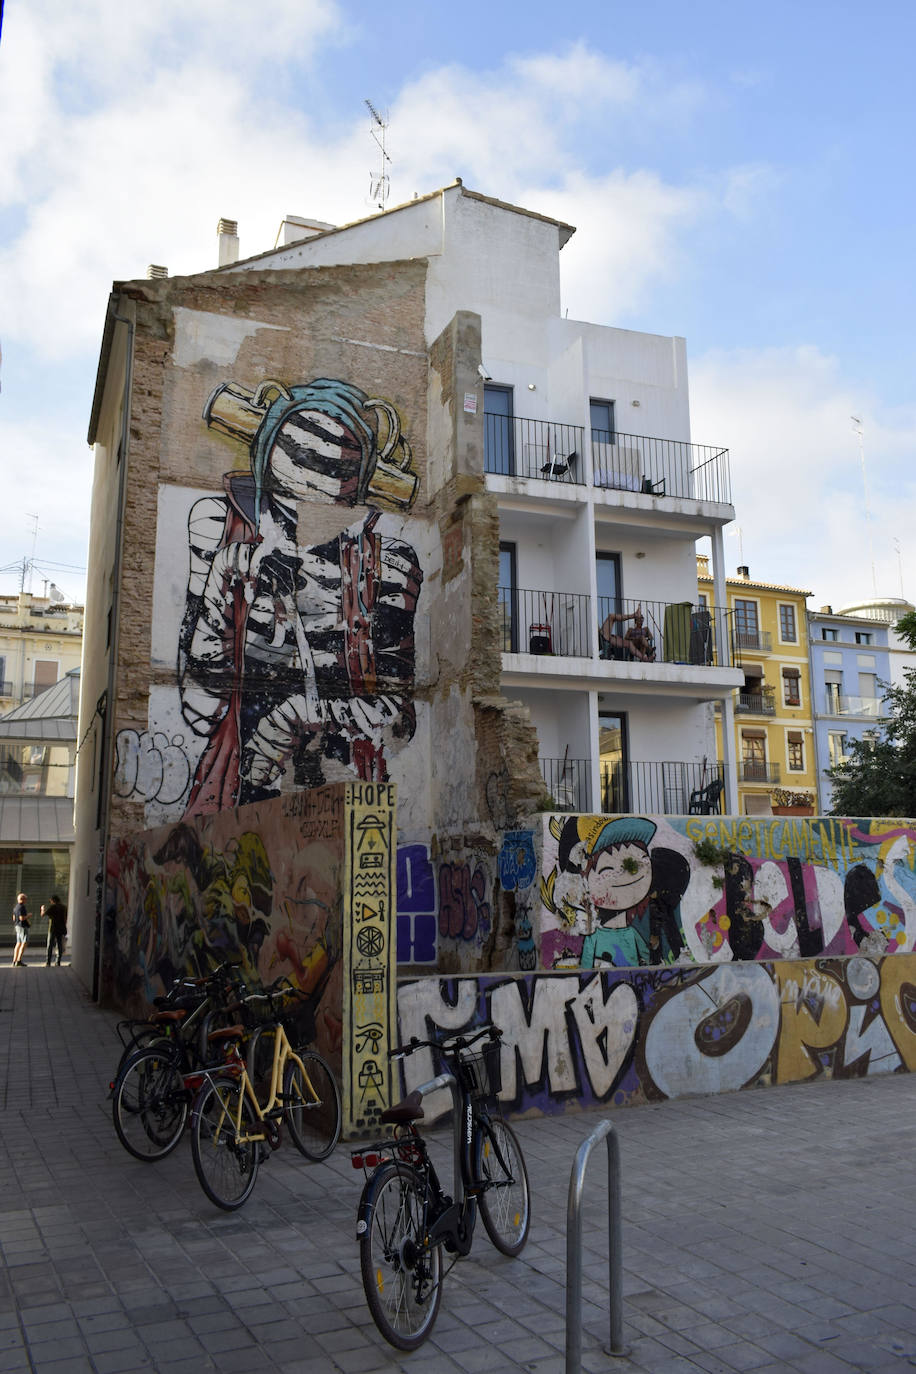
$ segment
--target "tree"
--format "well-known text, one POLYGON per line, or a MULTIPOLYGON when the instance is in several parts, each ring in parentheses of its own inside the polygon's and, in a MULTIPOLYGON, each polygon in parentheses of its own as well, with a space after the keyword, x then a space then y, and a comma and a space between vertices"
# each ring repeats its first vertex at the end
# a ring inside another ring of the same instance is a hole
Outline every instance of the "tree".
MULTIPOLYGON (((832 811, 833 816, 916 816, 916 669, 908 668, 904 670, 904 684, 887 688, 885 698, 887 714, 879 723, 882 727, 882 736, 849 741, 847 760, 826 772, 833 786, 832 811)), ((916 651, 916 612, 909 612, 897 622, 896 631, 916 651)))

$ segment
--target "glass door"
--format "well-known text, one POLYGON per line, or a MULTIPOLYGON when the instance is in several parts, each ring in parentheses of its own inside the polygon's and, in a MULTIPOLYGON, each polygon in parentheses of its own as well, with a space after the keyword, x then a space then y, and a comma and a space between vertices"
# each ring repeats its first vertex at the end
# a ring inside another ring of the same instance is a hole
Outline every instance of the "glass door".
POLYGON ((603 813, 627 813, 630 808, 629 798, 626 715, 606 713, 602 711, 599 715, 599 766, 601 785, 601 805, 603 813))
POLYGON ((620 562, 619 555, 615 553, 596 553, 596 574, 599 640, 599 653, 602 658, 614 657, 612 650, 615 640, 619 638, 617 621, 613 620, 608 621, 608 616, 618 616, 621 610, 620 589, 620 562))
POLYGON ((486 472, 513 476, 516 472, 513 427, 513 389, 509 387, 486 385, 484 389, 484 463, 486 472))
POLYGON ((516 547, 515 543, 499 543, 499 574, 498 597, 501 620, 501 651, 515 653, 519 651, 516 547))

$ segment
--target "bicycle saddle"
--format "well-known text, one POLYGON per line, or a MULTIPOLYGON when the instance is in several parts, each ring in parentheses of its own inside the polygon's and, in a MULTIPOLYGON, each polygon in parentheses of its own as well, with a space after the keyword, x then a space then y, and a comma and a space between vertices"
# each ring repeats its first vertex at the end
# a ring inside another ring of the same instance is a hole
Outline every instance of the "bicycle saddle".
POLYGON ((406 1123, 425 1117, 422 1105, 422 1096, 418 1091, 414 1091, 398 1103, 382 1111, 379 1120, 389 1123, 406 1123))

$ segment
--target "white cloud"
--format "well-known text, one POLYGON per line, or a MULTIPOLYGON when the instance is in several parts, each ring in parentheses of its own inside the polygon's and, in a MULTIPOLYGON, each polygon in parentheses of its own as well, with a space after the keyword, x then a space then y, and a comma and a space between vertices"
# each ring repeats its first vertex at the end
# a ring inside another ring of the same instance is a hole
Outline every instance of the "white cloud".
POLYGON ((733 497, 741 537, 726 538, 728 571, 743 561, 761 581, 786 581, 813 591, 812 606, 828 603, 836 607, 873 594, 872 559, 879 595, 901 595, 896 539, 902 547, 904 585, 913 588, 916 566, 906 564, 916 512, 916 475, 908 458, 916 447, 916 408, 884 416, 843 377, 838 360, 810 346, 709 353, 691 364, 692 431, 697 442, 721 443, 730 448, 733 497), (850 416, 863 418, 870 523, 865 520, 866 498, 858 443, 850 416))

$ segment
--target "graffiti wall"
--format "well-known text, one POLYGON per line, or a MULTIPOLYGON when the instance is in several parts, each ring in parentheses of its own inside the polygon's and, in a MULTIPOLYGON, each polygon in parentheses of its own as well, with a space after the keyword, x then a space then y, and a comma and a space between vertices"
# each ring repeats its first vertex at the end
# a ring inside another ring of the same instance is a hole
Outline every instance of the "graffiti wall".
POLYGON ((536 824, 537 863, 513 861, 518 872, 517 967, 550 969, 688 965, 734 961, 762 961, 862 954, 875 959, 916 949, 916 822, 872 819, 789 818, 546 816, 536 824))
MULTIPOLYGON (((501 1098, 508 1111, 549 1113, 601 1104, 624 1105, 813 1079, 908 1071, 916 1068, 916 954, 877 958, 857 956, 602 972, 584 971, 446 980, 436 977, 404 982, 398 990, 398 1030, 402 1041, 414 1035, 424 1039, 490 1022, 502 1029, 501 1098)), ((439 1070, 428 1050, 406 1059, 403 1087, 407 1092, 439 1070)), ((436 1114, 448 1110, 447 1096, 440 1093, 431 1110, 436 1114)))

